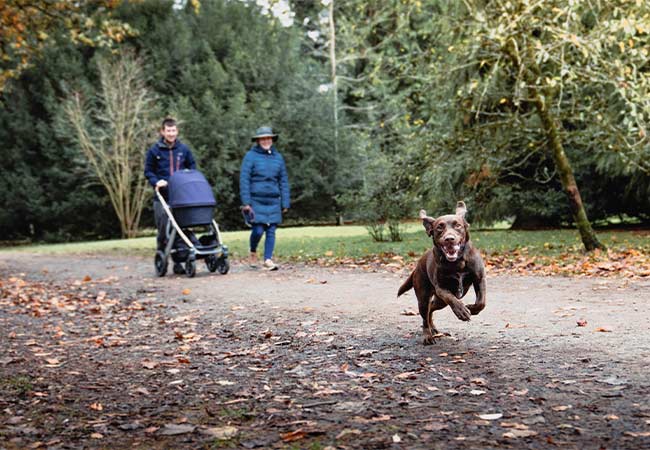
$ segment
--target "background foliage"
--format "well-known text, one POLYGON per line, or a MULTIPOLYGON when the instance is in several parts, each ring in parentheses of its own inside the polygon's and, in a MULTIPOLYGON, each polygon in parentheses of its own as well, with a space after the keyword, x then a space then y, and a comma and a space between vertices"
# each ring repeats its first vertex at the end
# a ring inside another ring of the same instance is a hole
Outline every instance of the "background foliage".
MULTIPOLYGON (((474 222, 513 220, 516 226, 569 225, 572 219, 542 128, 528 101, 519 71, 505 62, 510 41, 526 43, 541 72, 537 80, 553 93, 550 101, 590 219, 600 221, 619 215, 650 220, 650 175, 647 124, 650 117, 649 72, 650 6, 640 1, 588 2, 520 2, 417 0, 332 0, 334 4, 313 0, 289 1, 295 15, 293 25, 285 26, 250 2, 228 1, 191 2, 178 9, 173 1, 127 0, 102 4, 72 2, 59 18, 75 20, 37 20, 12 34, 10 16, 3 17, 3 33, 33 44, 28 48, 6 47, 2 75, 8 82, 0 96, 3 175, 0 179, 0 230, 4 239, 63 240, 119 236, 120 230, 107 194, 62 124, 62 101, 73 89, 91 95, 99 89, 97 59, 110 58, 115 49, 131 50, 143 60, 147 85, 159 99, 151 112, 156 116, 173 115, 181 121, 181 139, 195 151, 199 166, 213 185, 219 203, 217 219, 226 229, 239 228, 238 169, 255 127, 271 123, 280 133, 279 148, 288 162, 293 200, 288 220, 297 224, 317 221, 334 222, 337 216, 362 221, 372 228, 414 216, 421 207, 431 215, 450 211, 458 198, 467 200, 474 222), (331 34, 330 16, 333 12, 335 36, 331 34), (334 61, 330 49, 335 37, 334 61)), ((152 214, 147 205, 141 225, 151 226, 152 214)))

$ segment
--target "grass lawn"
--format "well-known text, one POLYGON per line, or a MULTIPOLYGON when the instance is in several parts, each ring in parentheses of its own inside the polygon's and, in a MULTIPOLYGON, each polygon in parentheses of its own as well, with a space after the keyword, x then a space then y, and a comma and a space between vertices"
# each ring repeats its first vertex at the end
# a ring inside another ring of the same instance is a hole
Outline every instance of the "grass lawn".
MULTIPOLYGON (((325 226, 321 227, 279 228, 277 232, 276 257, 281 260, 309 261, 323 258, 334 260, 349 258, 356 260, 377 257, 403 256, 406 261, 416 258, 430 246, 431 242, 419 222, 405 224, 402 242, 374 242, 363 226, 325 226)), ((582 245, 576 230, 562 229, 534 231, 515 231, 499 229, 471 231, 472 241, 486 255, 500 254, 505 255, 516 253, 551 258, 572 253, 581 254, 582 245)), ((13 251, 49 254, 115 254, 154 256, 155 241, 153 237, 125 240, 112 240, 59 244, 36 245, 1 248, 0 252, 13 251)), ((622 253, 631 249, 644 254, 650 254, 650 230, 598 231, 599 238, 612 250, 622 253)), ((241 258, 247 255, 248 231, 222 232, 223 239, 233 258, 241 258)))

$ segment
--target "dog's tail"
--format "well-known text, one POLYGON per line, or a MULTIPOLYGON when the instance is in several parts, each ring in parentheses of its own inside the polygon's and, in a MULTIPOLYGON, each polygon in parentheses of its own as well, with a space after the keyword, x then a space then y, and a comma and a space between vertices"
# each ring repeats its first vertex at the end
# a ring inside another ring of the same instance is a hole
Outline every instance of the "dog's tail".
POLYGON ((409 290, 413 288, 413 271, 400 287, 397 294, 397 297, 401 296, 404 293, 409 290))

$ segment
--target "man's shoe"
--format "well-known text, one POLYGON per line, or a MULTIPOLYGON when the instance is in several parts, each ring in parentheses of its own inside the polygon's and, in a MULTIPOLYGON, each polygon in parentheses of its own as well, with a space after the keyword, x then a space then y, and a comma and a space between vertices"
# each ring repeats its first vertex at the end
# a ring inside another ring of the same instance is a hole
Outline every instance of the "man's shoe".
POLYGON ((278 270, 278 266, 270 259, 266 259, 264 262, 264 268, 267 270, 271 271, 278 270))
POLYGON ((248 261, 251 268, 257 268, 258 266, 258 260, 257 253, 255 252, 250 252, 249 259, 248 261))

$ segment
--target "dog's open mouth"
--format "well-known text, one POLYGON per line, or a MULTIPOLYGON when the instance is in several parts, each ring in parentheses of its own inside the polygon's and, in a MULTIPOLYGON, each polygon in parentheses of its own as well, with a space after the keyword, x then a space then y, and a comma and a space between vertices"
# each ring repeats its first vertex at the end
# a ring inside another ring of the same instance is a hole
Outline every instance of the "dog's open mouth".
POLYGON ((460 248, 461 248, 460 244, 449 243, 440 247, 445 257, 448 261, 453 262, 457 260, 460 254, 460 248))

